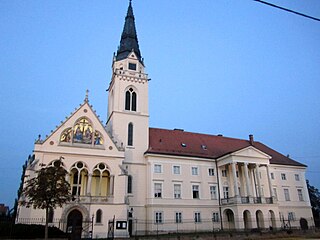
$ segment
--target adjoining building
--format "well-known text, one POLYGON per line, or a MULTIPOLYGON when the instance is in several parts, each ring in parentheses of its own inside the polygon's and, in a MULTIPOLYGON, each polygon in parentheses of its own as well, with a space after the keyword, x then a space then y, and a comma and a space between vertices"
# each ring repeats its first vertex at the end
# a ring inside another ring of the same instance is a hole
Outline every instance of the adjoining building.
MULTIPOLYGON (((87 237, 93 232, 93 237, 106 237, 111 234, 117 237, 128 237, 135 234, 144 234, 148 232, 199 231, 210 231, 214 229, 240 229, 294 227, 300 226, 300 221, 307 222, 309 226, 314 226, 306 183, 305 174, 307 166, 291 159, 255 140, 251 134, 247 140, 222 136, 187 132, 180 129, 168 130, 149 127, 148 94, 148 77, 139 47, 131 1, 130 1, 118 51, 114 56, 112 67, 112 75, 108 90, 108 111, 107 122, 104 126, 90 104, 87 94, 82 104, 46 138, 36 140, 34 150, 34 159, 28 163, 25 175, 25 181, 35 176, 35 171, 43 167, 51 165, 63 156, 63 166, 68 172, 67 178, 71 185, 73 200, 61 208, 52 209, 50 213, 50 223, 64 230, 87 237)), ((45 211, 19 206, 16 222, 21 223, 25 222, 32 223, 45 218, 45 211)))

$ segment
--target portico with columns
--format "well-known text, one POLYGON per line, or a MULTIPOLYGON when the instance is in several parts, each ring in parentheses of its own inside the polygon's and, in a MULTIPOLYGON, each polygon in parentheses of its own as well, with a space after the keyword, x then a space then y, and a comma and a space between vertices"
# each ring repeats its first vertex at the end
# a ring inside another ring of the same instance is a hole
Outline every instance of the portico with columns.
MULTIPOLYGON (((278 215, 278 206, 275 198, 273 195, 271 180, 269 168, 271 156, 257 149, 253 145, 229 154, 217 159, 218 173, 219 182, 223 185, 220 189, 221 202, 222 208, 225 213, 225 219, 234 219, 234 224, 234 228, 239 229, 263 227, 266 227, 265 219, 271 219, 268 215, 270 215, 269 211, 272 211, 272 218, 278 215)), ((274 227, 278 227, 275 225, 276 219, 272 219, 274 227)), ((227 224, 227 228, 233 225, 227 224)))

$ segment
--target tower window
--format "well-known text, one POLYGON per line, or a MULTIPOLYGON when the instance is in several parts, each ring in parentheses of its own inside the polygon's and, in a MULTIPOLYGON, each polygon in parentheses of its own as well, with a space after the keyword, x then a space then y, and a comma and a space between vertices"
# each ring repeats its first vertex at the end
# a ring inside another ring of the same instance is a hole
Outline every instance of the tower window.
POLYGON ((128 68, 131 70, 136 70, 136 64, 134 63, 129 63, 128 68))
POLYGON ((130 175, 129 174, 128 178, 127 193, 131 194, 132 192, 132 176, 130 175))
POLYGON ((125 110, 134 111, 136 111, 137 107, 137 95, 131 87, 127 92, 126 90, 125 99, 125 110))
POLYGON ((134 124, 130 123, 128 125, 128 146, 133 146, 133 125, 134 124))

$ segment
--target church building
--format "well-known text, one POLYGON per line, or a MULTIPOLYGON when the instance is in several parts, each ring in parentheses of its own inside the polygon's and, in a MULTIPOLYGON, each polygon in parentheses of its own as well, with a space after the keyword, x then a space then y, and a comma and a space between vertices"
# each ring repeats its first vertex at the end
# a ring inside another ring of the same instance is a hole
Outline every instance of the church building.
MULTIPOLYGON (((149 127, 148 92, 149 79, 139 47, 132 5, 130 0, 119 47, 113 59, 111 80, 108 89, 108 112, 106 125, 101 122, 89 102, 88 93, 80 106, 46 138, 36 140, 34 148, 34 158, 28 162, 24 182, 35 176, 37 170, 54 164, 58 159, 62 159, 63 166, 68 172, 66 177, 70 184, 73 197, 71 202, 50 211, 50 225, 58 227, 64 231, 84 237, 104 238, 112 236, 117 237, 126 237, 151 233, 158 233, 223 230, 228 229, 274 229, 292 227, 300 227, 301 222, 306 222, 310 226, 314 226, 305 176, 307 166, 291 159, 255 140, 251 134, 248 139, 239 139, 222 136, 188 132, 181 129, 169 130, 149 127)), ((39 223, 39 219, 45 219, 45 210, 19 206, 16 223, 39 223)))

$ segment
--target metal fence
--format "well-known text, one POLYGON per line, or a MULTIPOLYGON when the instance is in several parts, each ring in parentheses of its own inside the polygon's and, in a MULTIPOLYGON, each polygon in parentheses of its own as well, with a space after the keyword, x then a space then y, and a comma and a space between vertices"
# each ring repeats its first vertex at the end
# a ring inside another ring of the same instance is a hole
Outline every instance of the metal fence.
POLYGON ((234 231, 243 232, 276 231, 284 230, 305 229, 315 229, 315 225, 313 219, 306 219, 307 226, 302 226, 300 220, 296 219, 292 220, 284 220, 286 219, 278 220, 264 219, 259 223, 256 221, 246 221, 241 220, 235 221, 236 220, 228 221, 229 220, 221 221, 214 221, 211 219, 206 219, 196 220, 192 219, 186 220, 179 222, 166 220, 157 222, 153 221, 148 221, 136 219, 132 219, 132 230, 130 234, 131 236, 150 235, 173 234, 188 233, 213 232, 229 231, 234 232, 234 231))
MULTIPOLYGON (((305 229, 302 224, 300 219, 288 220, 283 219, 279 220, 263 219, 260 224, 255 221, 246 221, 233 219, 229 220, 221 221, 221 219, 187 219, 180 221, 162 219, 155 222, 132 218, 128 223, 128 230, 131 236, 140 236, 174 234, 197 233, 212 232, 210 233, 229 232, 245 232, 249 233, 262 232, 274 232, 284 230, 292 230, 305 229)), ((95 224, 91 221, 82 221, 82 237, 89 238, 95 235, 95 224)), ((25 224, 34 224, 45 225, 45 218, 20 218, 18 223, 25 224)), ((64 231, 67 231, 67 222, 61 219, 54 219, 49 224, 49 226, 54 226, 64 231)), ((306 219, 308 229, 316 229, 313 219, 306 219)), ((9 219, 0 219, 0 223, 7 222, 12 227, 16 223, 9 219)), ((106 238, 109 230, 108 223, 104 223, 106 236, 106 238)), ((320 223, 316 222, 316 227, 320 223)), ((117 231, 115 228, 115 235, 117 231)))

